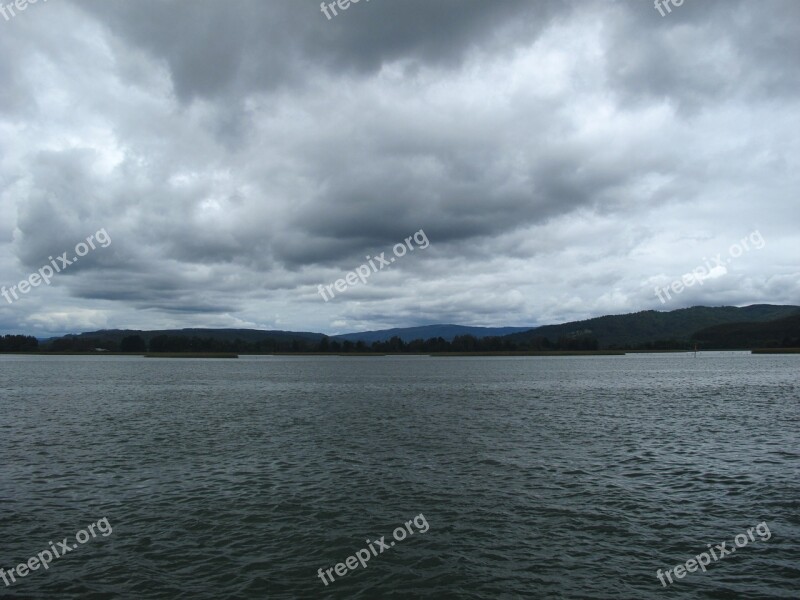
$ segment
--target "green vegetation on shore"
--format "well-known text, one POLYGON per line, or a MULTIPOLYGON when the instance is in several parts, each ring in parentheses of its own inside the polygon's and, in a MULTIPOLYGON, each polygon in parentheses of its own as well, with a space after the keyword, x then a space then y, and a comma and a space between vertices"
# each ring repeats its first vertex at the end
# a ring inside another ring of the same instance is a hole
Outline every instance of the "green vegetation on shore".
POLYGON ((764 323, 748 322, 713 326, 699 331, 692 336, 693 340, 703 347, 716 349, 723 348, 729 349, 794 348, 800 348, 800 313, 789 317, 764 323))
POLYGON ((39 350, 39 343, 36 337, 19 335, 6 335, 4 336, 0 336, 0 353, 23 352, 35 352, 39 350))

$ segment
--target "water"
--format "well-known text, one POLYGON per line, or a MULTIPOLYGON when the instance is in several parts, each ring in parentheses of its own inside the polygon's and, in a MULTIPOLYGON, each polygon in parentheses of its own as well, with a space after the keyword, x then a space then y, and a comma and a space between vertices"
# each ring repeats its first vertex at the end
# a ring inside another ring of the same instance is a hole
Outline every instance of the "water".
POLYGON ((116 357, 0 357, 0 567, 9 569, 105 517, 114 532, 95 537, 63 557, 0 589, 0 598, 132 599, 313 598, 799 598, 800 582, 800 356, 699 355, 568 358, 428 358, 244 357, 238 360, 168 360, 116 357), (772 538, 753 542, 664 590, 655 572, 671 568, 765 521, 772 538), (325 586, 317 576, 384 535, 388 546, 394 529, 421 514, 430 528, 410 526, 415 533, 350 573, 325 586))

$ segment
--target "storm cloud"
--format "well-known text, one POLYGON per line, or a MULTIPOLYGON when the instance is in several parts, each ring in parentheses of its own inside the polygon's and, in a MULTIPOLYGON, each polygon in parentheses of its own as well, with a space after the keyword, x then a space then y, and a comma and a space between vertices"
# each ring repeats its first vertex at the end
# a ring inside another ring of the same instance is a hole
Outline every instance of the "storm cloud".
POLYGON ((800 274, 797 269, 800 175, 800 5, 792 0, 687 0, 663 17, 650 1, 362 0, 328 20, 316 0, 61 0, 34 4, 10 19, 0 18, 0 285, 11 287, 103 227, 114 240, 11 304, 0 298, 0 331, 45 335, 99 328, 235 327, 339 332, 434 323, 531 326, 607 314, 698 305, 800 304, 800 274), (422 228, 432 244, 423 252, 414 252, 326 304, 316 286, 329 284, 422 228), (667 285, 756 230, 767 243, 730 261, 724 272, 661 303, 653 290, 667 285))

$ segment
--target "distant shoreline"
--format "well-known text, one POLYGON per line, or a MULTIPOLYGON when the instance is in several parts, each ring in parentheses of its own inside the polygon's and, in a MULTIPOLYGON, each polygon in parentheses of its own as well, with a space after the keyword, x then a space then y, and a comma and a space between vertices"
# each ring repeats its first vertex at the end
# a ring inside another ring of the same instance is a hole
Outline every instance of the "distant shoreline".
MULTIPOLYGON (((422 356, 435 357, 510 357, 519 356, 552 357, 611 356, 622 356, 636 354, 692 354, 693 350, 618 350, 572 351, 495 351, 467 352, 434 352, 420 353, 398 352, 394 353, 360 352, 336 353, 302 352, 248 353, 197 353, 189 352, 153 353, 91 352, 66 351, 60 352, 0 352, 0 356, 5 355, 44 356, 123 356, 153 358, 235 359, 244 356, 270 356, 293 357, 311 356, 362 357, 380 357, 395 356, 418 357, 422 356)), ((749 352, 756 355, 800 354, 800 348, 761 348, 759 349, 727 349, 699 350, 698 353, 711 352, 749 352)))

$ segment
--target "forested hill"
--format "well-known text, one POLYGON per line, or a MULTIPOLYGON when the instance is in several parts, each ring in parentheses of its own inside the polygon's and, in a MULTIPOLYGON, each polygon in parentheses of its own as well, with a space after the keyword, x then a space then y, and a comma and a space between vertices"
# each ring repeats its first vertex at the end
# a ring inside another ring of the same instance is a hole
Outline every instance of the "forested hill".
POLYGON ((633 348, 670 341, 688 343, 696 332, 713 326, 747 322, 762 323, 800 314, 800 306, 754 305, 746 307, 695 307, 667 312, 647 311, 615 316, 607 316, 557 325, 544 326, 522 333, 513 334, 506 337, 512 340, 523 342, 538 338, 556 339, 574 337, 589 337, 597 340, 601 348, 633 348))
POLYGON ((705 348, 732 349, 781 348, 800 348, 800 313, 786 318, 764 323, 756 322, 719 325, 700 330, 694 334, 693 340, 705 348))

